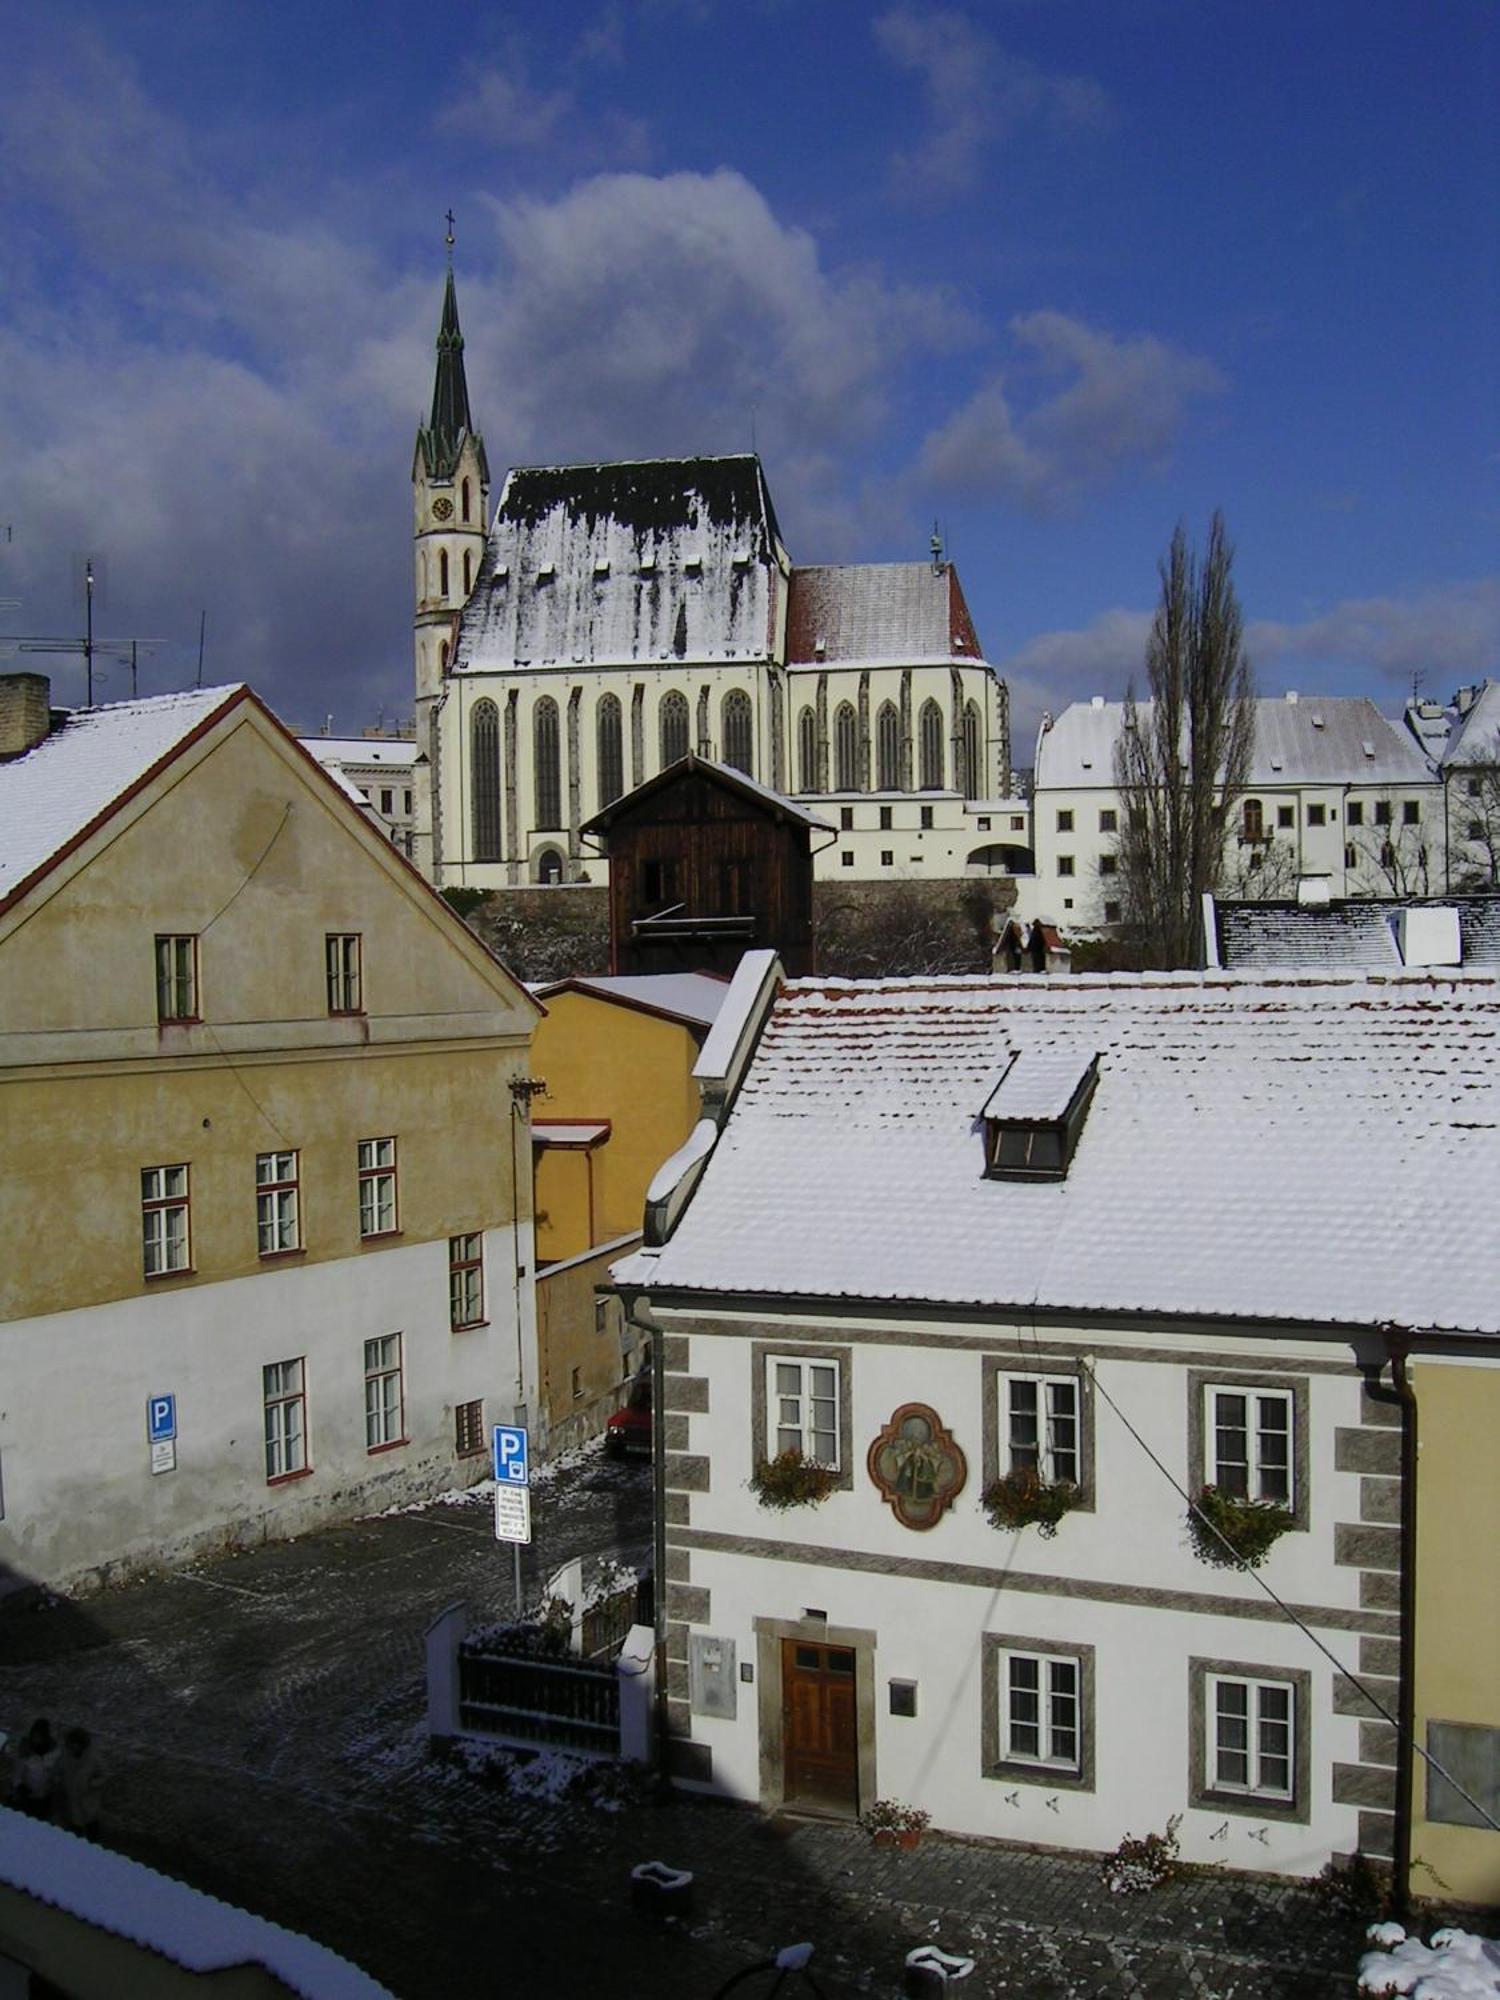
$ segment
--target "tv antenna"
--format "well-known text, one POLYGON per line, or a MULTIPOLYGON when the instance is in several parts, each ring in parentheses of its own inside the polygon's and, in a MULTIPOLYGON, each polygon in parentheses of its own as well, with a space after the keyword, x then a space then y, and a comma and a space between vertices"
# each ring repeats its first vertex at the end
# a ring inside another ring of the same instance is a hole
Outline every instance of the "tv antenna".
POLYGON ((94 635, 94 598, 100 583, 99 566, 93 556, 85 556, 83 577, 85 621, 84 635, 81 639, 43 635, 24 635, 15 642, 20 653, 82 654, 85 663, 86 685, 86 708, 94 707, 95 659, 129 663, 132 699, 138 694, 138 667, 140 654, 151 654, 163 642, 132 639, 99 639, 94 635))

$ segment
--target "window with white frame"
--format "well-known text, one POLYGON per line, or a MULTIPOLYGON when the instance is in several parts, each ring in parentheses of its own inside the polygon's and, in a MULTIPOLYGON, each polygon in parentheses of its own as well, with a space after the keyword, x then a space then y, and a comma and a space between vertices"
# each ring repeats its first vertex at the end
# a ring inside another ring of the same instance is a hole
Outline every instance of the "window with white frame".
POLYGON ((1000 1379, 1004 1471, 1032 1469, 1046 1483, 1082 1483, 1080 1381, 1075 1375, 1008 1375, 1000 1379))
POLYGON ((198 939, 192 934, 156 935, 155 942, 156 993, 158 1021, 164 1023, 196 1021, 199 1017, 198 978, 198 939))
POLYGON ((838 1470, 840 1464, 840 1389, 838 1361, 773 1355, 767 1357, 768 1443, 773 1457, 794 1449, 815 1462, 838 1470))
POLYGON ((1207 1777, 1210 1790, 1290 1802, 1294 1795, 1295 1703, 1293 1686, 1284 1682, 1251 1680, 1210 1673, 1206 1675, 1209 1755, 1207 1777))
POLYGON ((1041 1765, 1076 1774, 1080 1767, 1082 1743, 1081 1666, 1076 1656, 1011 1652, 1004 1656, 1000 1688, 1001 1703, 1000 1736, 1002 1760, 1041 1765))
POLYGON ((362 977, 362 936, 356 933, 328 934, 325 940, 327 1004, 330 1015, 357 1014, 363 1012, 362 977))
POLYGON ((450 1327, 458 1329, 483 1324, 484 1318, 483 1238, 479 1231, 449 1237, 450 1327))
POLYGON ((1209 1385, 1205 1390, 1206 1404, 1207 1482, 1235 1497, 1292 1507, 1294 1499, 1293 1453, 1294 1391, 1209 1385))
POLYGON ((296 1250, 301 1247, 299 1182, 299 1152, 292 1150, 258 1154, 256 1158, 256 1203, 258 1254, 264 1258, 296 1250))
POLYGON ((365 1340, 364 1347, 365 1416, 367 1450, 373 1451, 404 1441, 404 1409, 401 1335, 396 1333, 365 1340))
POLYGON ((266 1481, 270 1482, 290 1477, 308 1469, 305 1376, 305 1359, 297 1358, 263 1366, 266 1481))
POLYGON ((141 1171, 143 1249, 143 1273, 148 1279, 189 1270, 191 1245, 189 1165, 183 1163, 146 1168, 141 1171))
POLYGON ((395 1137, 387 1137, 358 1141, 359 1213, 361 1237, 368 1238, 391 1233, 397 1229, 397 1166, 395 1137))

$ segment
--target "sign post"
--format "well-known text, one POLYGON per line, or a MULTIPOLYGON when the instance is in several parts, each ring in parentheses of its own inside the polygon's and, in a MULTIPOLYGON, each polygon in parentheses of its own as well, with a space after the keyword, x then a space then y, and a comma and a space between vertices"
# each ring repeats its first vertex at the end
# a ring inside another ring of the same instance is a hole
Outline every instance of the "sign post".
POLYGON ((513 1546, 516 1617, 520 1619, 523 1611, 521 1548, 532 1540, 529 1480, 529 1437, 525 1427, 496 1425, 493 1431, 493 1459, 495 1482, 495 1533, 498 1540, 510 1542, 513 1546))

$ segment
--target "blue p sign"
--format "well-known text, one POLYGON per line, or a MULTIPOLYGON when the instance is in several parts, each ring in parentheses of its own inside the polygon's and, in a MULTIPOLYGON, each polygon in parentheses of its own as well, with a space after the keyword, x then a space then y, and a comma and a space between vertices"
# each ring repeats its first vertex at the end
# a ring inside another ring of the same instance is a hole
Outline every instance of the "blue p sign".
POLYGON ((148 1397, 148 1421, 150 1442, 154 1444, 175 1439, 177 1434, 175 1407, 175 1395, 169 1394, 148 1397))
POLYGON ((516 1426, 494 1426, 493 1437, 494 1475, 498 1484, 529 1486, 528 1446, 528 1435, 525 1428, 516 1426))

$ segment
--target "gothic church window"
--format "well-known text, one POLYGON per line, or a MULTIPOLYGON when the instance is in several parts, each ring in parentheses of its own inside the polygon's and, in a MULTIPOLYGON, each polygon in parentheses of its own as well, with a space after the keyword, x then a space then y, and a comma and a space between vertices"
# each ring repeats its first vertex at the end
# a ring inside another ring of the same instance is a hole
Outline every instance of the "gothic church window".
POLYGON ((442 550, 439 556, 439 594, 446 599, 449 592, 449 556, 447 550, 442 550))
POLYGON ((465 479, 462 483, 461 492, 461 508, 462 520, 467 524, 471 518, 471 485, 469 480, 465 479))
POLYGON ((465 551, 463 557, 463 585, 465 597, 470 593, 472 586, 472 559, 470 551, 465 551))
POLYGON ((858 740, 856 715, 853 705, 847 702, 839 705, 835 717, 835 791, 851 791, 857 789, 857 744, 858 740))
POLYGON ((724 697, 722 716, 723 761, 727 766, 753 777, 753 723, 752 708, 749 696, 741 690, 733 690, 724 697))
POLYGON ((501 836, 499 714, 495 702, 482 698, 474 706, 471 719, 471 789, 473 805, 473 846, 475 861, 498 861, 501 857, 501 836))
POLYGON ((817 759, 816 724, 813 708, 805 705, 800 712, 798 722, 798 757, 800 789, 804 792, 817 791, 817 759))
POLYGON ((899 788, 899 720, 894 703, 887 702, 882 704, 877 716, 877 790, 893 791, 899 788))
POLYGON ((559 722, 557 704, 551 697, 543 697, 536 703, 534 714, 535 825, 542 829, 557 828, 562 824, 559 746, 559 722))
POLYGON ((599 800, 601 808, 620 797, 624 789, 622 715, 620 701, 612 694, 605 694, 600 698, 596 712, 599 800))
POLYGON ((966 799, 975 799, 981 795, 981 758, 980 749, 981 735, 979 713, 976 705, 970 701, 964 709, 961 741, 963 769, 959 775, 959 787, 966 799))
POLYGON ((689 708, 686 696, 676 690, 665 695, 661 703, 659 716, 661 768, 665 769, 688 754, 690 721, 689 708))
POLYGON ((920 739, 920 788, 924 790, 941 790, 944 784, 943 718, 938 702, 930 699, 923 703, 920 715, 919 735, 920 739))

